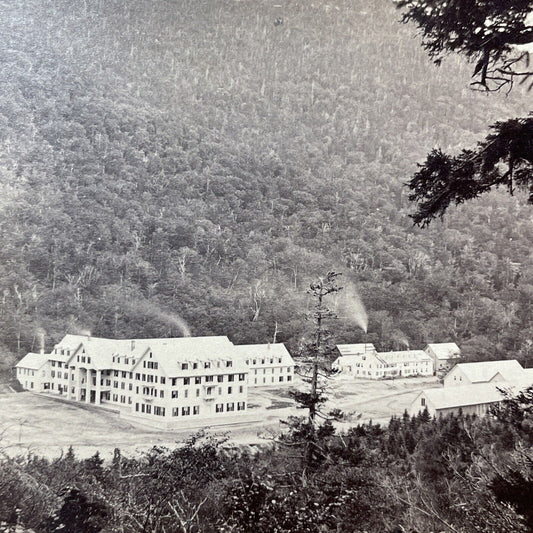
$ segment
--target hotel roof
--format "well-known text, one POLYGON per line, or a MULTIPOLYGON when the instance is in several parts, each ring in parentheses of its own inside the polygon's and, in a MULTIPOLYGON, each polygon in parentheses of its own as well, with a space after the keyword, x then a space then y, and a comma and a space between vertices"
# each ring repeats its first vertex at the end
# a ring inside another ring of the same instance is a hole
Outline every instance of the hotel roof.
POLYGON ((199 360, 203 361, 221 359, 228 359, 235 356, 235 348, 227 336, 184 337, 172 338, 126 339, 111 339, 80 335, 69 335, 64 336, 61 342, 56 345, 56 349, 69 349, 72 357, 83 354, 91 358, 91 364, 97 369, 115 368, 124 362, 118 363, 113 362, 113 356, 123 356, 130 357, 138 362, 144 354, 151 350, 163 367, 170 369, 175 361, 181 362, 199 360))
POLYGON ((235 345, 235 349, 239 357, 282 357, 283 359, 292 361, 292 357, 283 343, 278 343, 272 344, 235 345))
POLYGON ((521 390, 527 387, 528 383, 483 383, 481 384, 469 385, 454 387, 448 387, 429 389, 422 391, 415 400, 415 403, 422 394, 432 406, 436 409, 456 408, 502 401, 506 397, 502 391, 507 391, 512 395, 516 394, 521 390))
POLYGON ((384 363, 389 364, 401 362, 432 362, 431 357, 427 353, 422 350, 407 350, 405 351, 377 352, 376 356, 384 363))
POLYGON ((30 352, 19 361, 14 367, 36 370, 40 369, 48 360, 48 356, 44 354, 30 352))
POLYGON ((351 356, 363 355, 369 353, 376 353, 376 349, 374 345, 370 343, 358 343, 354 344, 341 344, 337 345, 337 349, 342 357, 351 356))
POLYGON ((460 357, 460 350, 456 343, 451 342, 449 343, 431 343, 427 345, 426 349, 430 348, 435 355, 439 359, 449 359, 456 358, 460 357))
POLYGON ((458 364, 452 369, 451 374, 460 371, 473 383, 481 383, 490 381, 499 373, 505 381, 514 381, 524 379, 526 375, 522 366, 515 360, 502 360, 498 361, 489 361, 470 363, 462 363, 458 364))

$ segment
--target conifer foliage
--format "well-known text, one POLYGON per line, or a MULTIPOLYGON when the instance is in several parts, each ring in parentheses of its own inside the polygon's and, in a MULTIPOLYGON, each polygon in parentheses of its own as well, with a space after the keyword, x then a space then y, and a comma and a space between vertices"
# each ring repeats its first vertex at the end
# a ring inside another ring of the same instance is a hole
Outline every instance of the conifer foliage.
MULTIPOLYGON (((404 10, 403 22, 415 22, 423 36, 423 46, 438 65, 449 52, 459 53, 475 63, 472 86, 487 91, 511 90, 515 82, 527 85, 529 91, 533 88, 529 51, 516 47, 533 43, 533 27, 530 23, 533 2, 526 0, 513 0, 506 2, 498 2, 479 0, 458 0, 454 1, 436 0, 400 0, 397 6, 404 10)), ((464 149, 458 156, 447 155, 439 149, 433 150, 408 184, 412 192, 410 199, 418 203, 417 211, 412 217, 416 224, 424 226, 437 216, 442 216, 451 203, 459 204, 472 199, 500 185, 504 185, 512 195, 515 186, 529 190, 529 203, 533 203, 533 119, 526 117, 496 123, 491 126, 492 131, 484 141, 480 142, 477 149, 464 149)))

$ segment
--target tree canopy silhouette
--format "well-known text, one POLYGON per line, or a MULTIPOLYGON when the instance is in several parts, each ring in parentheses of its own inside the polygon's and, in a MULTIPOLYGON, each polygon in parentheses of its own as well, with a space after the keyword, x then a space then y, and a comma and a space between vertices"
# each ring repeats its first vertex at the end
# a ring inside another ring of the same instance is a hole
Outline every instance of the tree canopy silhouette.
MULTIPOLYGON (((533 88, 529 51, 521 46, 533 43, 533 27, 529 23, 533 5, 531 1, 515 0, 508 2, 476 0, 460 0, 448 2, 443 0, 424 0, 416 1, 402 0, 396 3, 404 11, 402 19, 405 23, 414 22, 422 32, 424 47, 438 65, 449 52, 459 53, 475 64, 472 75, 472 87, 487 91, 511 90, 515 82, 529 83, 528 90, 533 88)), ((410 181, 409 186, 412 191, 410 199, 418 203, 417 212, 411 216, 417 225, 425 226, 437 216, 442 216, 451 203, 459 204, 501 185, 506 186, 512 195, 515 186, 530 190, 529 203, 533 203, 533 183, 531 174, 533 158, 533 118, 512 118, 491 126, 492 132, 475 149, 463 150, 458 156, 450 156, 439 150, 433 150, 410 181)))

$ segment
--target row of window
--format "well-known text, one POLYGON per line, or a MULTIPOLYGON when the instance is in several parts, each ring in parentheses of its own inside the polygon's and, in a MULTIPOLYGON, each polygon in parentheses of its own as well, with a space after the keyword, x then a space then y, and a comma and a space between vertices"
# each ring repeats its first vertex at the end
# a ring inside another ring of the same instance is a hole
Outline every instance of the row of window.
MULTIPOLYGON (((274 364, 274 358, 267 359, 263 358, 264 359, 252 359, 251 361, 252 365, 260 364, 265 365, 263 364, 268 364, 268 360, 270 364, 274 364)), ((278 358, 277 359, 277 363, 282 363, 282 358, 280 357, 278 358)), ((246 364, 250 367, 250 360, 246 360, 246 364)))
MULTIPOLYGON (((286 380, 287 382, 291 382, 292 380, 292 376, 288 375, 290 376, 286 376, 286 380)), ((278 382, 284 382, 284 376, 279 376, 278 378, 278 382)), ((267 383, 267 378, 263 377, 262 379, 262 383, 265 384, 267 383)), ((271 378, 271 383, 275 383, 275 378, 273 375, 271 378)), ((258 378, 254 378, 254 384, 258 384, 258 378)))
POLYGON ((131 379, 133 378, 133 374, 132 372, 113 370, 114 377, 119 377, 119 375, 124 379, 128 378, 131 379))
POLYGON ((131 405, 132 401, 131 397, 123 395, 120 395, 120 401, 118 394, 113 394, 112 397, 112 401, 118 403, 126 404, 127 403, 131 405))
MULTIPOLYGON (((171 397, 174 399, 181 398, 179 397, 188 398, 189 396, 189 390, 186 389, 182 391, 175 390, 171 391, 171 397)), ((215 395, 217 387, 214 386, 205 388, 205 396, 211 396, 215 395)), ((227 389, 227 394, 234 394, 234 387, 230 385, 227 389)), ((238 393, 241 394, 244 392, 244 386, 238 386, 238 393)), ((218 394, 219 396, 223 395, 223 388, 218 386, 218 394)), ((196 397, 200 397, 201 389, 196 388, 196 397)), ((160 397, 164 397, 161 389, 160 393, 161 393, 160 397)))
MULTIPOLYGON (((260 371, 262 369, 254 369, 254 375, 257 375, 260 371)), ((262 370, 262 374, 266 374, 268 369, 264 368, 262 370)), ((287 367, 286 369, 287 373, 290 373, 291 371, 290 367, 287 367)), ((271 372, 273 374, 274 374, 276 369, 272 367, 271 372)), ((283 373, 283 368, 279 368, 279 373, 283 373)))
MULTIPOLYGON (((233 402, 228 402, 226 405, 226 412, 233 412, 235 409, 235 403, 233 402)), ((222 403, 220 404, 216 404, 215 409, 216 413, 219 413, 224 412, 224 404, 222 403)), ((245 410, 245 402, 237 402, 237 410, 240 411, 245 410)))
POLYGON ((152 406, 153 408, 153 414, 157 416, 165 416, 165 408, 163 407, 157 406, 153 406, 149 404, 141 404, 137 403, 136 402, 135 407, 136 412, 140 412, 148 414, 152 414, 152 406))
MULTIPOLYGON (((194 362, 190 363, 186 362, 181 364, 181 370, 197 369, 199 368, 199 362, 194 362)), ((211 368, 211 361, 206 361, 201 364, 204 369, 208 369, 211 368)), ((222 366, 229 368, 233 366, 233 362, 230 360, 226 360, 222 366)), ((216 365, 217 369, 221 367, 221 361, 217 361, 216 365)))
MULTIPOLYGON (((130 358, 126 356, 124 358, 124 364, 129 365, 127 364, 135 365, 136 363, 136 359, 134 358, 130 358)), ((113 356, 112 359, 113 362, 120 363, 121 361, 121 356, 113 356)))
MULTIPOLYGON (((186 406, 181 408, 181 416, 187 416, 191 414, 191 406, 186 406)), ((200 406, 196 405, 197 406, 192 406, 192 415, 196 415, 200 414, 200 406)), ((175 406, 172 410, 172 416, 179 416, 180 408, 175 406)))

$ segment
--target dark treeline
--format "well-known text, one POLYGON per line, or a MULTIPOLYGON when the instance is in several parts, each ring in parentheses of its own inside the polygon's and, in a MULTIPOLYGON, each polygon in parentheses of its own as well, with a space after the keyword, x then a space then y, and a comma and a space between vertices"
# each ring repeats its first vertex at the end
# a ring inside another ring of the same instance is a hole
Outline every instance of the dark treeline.
POLYGON ((2 459, 0 471, 0 522, 32 528, 36 533, 167 532, 299 533, 416 532, 446 531, 460 533, 505 531, 512 533, 533 531, 531 500, 533 493, 532 475, 531 390, 485 419, 452 415, 434 420, 425 412, 413 417, 392 418, 387 428, 366 423, 339 435, 327 421, 316 429, 304 419, 290 420, 290 430, 281 441, 268 443, 251 453, 228 448, 215 436, 196 435, 175 449, 154 448, 137 458, 125 457, 116 448, 112 461, 105 463, 98 453, 88 459, 77 459, 72 449, 54 461, 31 455, 14 459, 2 459))
POLYGON ((522 199, 495 193, 480 202, 450 212, 446 219, 425 232, 412 227, 404 184, 417 162, 435 143, 451 151, 482 136, 487 123, 522 111, 519 94, 485 98, 467 89, 470 69, 452 59, 440 70, 431 65, 389 1, 272 2, 127 0, 30 0, 26 2, 2 2, 0 56, 0 343, 7 364, 30 349, 37 350, 43 337, 48 348, 65 333, 89 330, 99 336, 142 337, 182 335, 177 315, 189 322, 193 335, 226 334, 235 342, 268 342, 278 326, 278 339, 297 352, 306 325, 303 317, 308 306, 304 289, 317 274, 333 268, 344 273, 343 282, 357 285, 370 314, 368 336, 356 327, 348 311, 339 313, 338 341, 372 341, 382 350, 409 344, 418 348, 428 341, 457 340, 468 359, 516 356, 527 359, 533 347, 533 263, 530 257, 533 221, 522 199))

